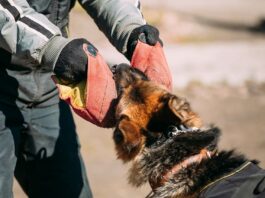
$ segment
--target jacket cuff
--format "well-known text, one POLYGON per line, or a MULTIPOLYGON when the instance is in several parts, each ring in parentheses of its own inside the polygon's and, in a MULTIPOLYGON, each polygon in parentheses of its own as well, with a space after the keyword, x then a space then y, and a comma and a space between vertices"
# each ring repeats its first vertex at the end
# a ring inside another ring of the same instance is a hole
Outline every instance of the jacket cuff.
POLYGON ((44 48, 43 50, 42 61, 41 60, 42 65, 46 67, 50 70, 53 71, 54 68, 58 58, 62 50, 71 40, 69 39, 67 39, 61 36, 54 36, 56 37, 52 38, 44 48))

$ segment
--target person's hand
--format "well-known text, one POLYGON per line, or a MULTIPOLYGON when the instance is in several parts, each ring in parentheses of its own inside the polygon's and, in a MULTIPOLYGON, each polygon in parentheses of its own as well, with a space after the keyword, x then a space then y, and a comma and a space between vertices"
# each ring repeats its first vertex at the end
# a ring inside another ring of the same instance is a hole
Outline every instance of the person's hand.
POLYGON ((68 83, 76 83, 87 78, 88 58, 86 54, 83 49, 83 44, 86 44, 90 46, 95 52, 97 51, 95 47, 85 39, 75 39, 71 41, 70 41, 61 51, 55 64, 54 71, 57 77, 64 81, 68 83))
POLYGON ((163 44, 160 38, 159 37, 159 31, 156 27, 149 25, 144 25, 134 29, 131 33, 127 44, 127 50, 126 57, 130 60, 131 60, 133 53, 138 42, 138 40, 149 45, 154 46, 158 41, 162 46, 163 44))
POLYGON ((70 42, 63 48, 55 65, 54 72, 57 75, 53 78, 58 86, 60 98, 66 101, 73 109, 77 114, 86 120, 98 126, 106 128, 113 127, 115 123, 115 108, 116 90, 114 81, 112 78, 112 72, 96 48, 90 43, 84 39, 77 39, 70 42))
POLYGON ((140 70, 146 74, 149 79, 154 81, 165 86, 170 90, 172 89, 172 77, 166 60, 162 46, 163 46, 161 39, 159 37, 159 30, 154 27, 149 25, 145 25, 137 28, 133 30, 129 38, 127 46, 127 52, 126 56, 131 62, 132 67, 134 67, 140 70))

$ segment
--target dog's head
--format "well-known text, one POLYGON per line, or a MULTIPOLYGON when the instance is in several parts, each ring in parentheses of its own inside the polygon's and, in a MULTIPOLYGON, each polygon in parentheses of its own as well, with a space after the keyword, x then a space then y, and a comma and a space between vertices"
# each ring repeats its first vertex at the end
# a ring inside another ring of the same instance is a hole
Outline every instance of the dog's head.
POLYGON ((200 128, 202 125, 201 119, 192 110, 189 104, 186 100, 171 93, 164 87, 148 80, 144 73, 126 64, 115 65, 113 69, 113 74, 118 94, 118 102, 116 110, 116 126, 113 137, 115 142, 118 158, 122 159, 125 162, 132 160, 143 148, 151 145, 160 139, 168 136, 168 128, 171 126, 178 126, 186 128, 200 128))

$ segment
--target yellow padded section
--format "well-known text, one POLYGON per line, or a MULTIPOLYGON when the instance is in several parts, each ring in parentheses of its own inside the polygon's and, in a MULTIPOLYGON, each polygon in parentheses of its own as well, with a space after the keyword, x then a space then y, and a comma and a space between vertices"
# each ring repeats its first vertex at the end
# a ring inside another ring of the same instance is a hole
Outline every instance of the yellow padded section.
POLYGON ((85 108, 86 106, 86 80, 80 82, 75 84, 67 84, 63 83, 63 81, 58 78, 55 77, 59 90, 61 99, 65 99, 70 98, 71 104, 74 108, 85 108))

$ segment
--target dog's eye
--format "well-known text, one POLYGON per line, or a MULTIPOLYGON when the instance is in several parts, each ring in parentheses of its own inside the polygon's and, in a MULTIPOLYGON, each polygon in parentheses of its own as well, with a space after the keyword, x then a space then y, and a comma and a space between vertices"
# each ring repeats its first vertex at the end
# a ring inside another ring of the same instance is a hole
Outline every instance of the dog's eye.
POLYGON ((118 129, 117 129, 114 131, 113 138, 116 144, 120 144, 123 140, 124 138, 122 132, 118 129))

